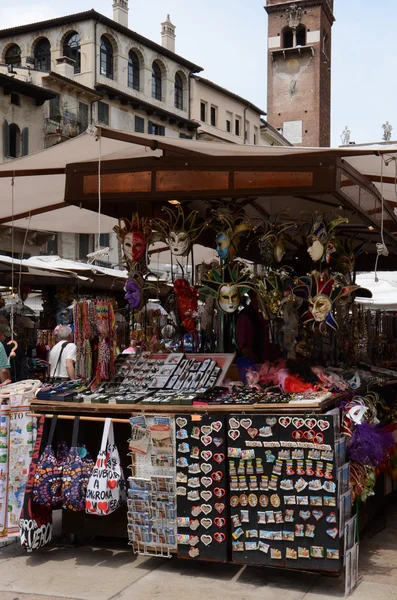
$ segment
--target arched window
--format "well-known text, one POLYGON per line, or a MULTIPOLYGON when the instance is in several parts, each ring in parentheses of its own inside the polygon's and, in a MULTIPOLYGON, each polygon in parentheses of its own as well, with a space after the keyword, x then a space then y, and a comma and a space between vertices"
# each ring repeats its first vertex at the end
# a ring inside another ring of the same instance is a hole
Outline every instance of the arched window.
POLYGON ((113 79, 113 49, 109 39, 102 35, 100 43, 100 74, 108 78, 113 79))
POLYGON ((9 125, 9 156, 13 158, 18 158, 21 154, 21 136, 19 127, 13 123, 9 125))
POLYGON ((138 57, 132 49, 129 53, 128 62, 128 86, 136 90, 140 91, 140 69, 138 57))
POLYGON ((35 45, 34 52, 35 64, 35 68, 40 71, 51 71, 51 48, 49 40, 47 38, 43 38, 35 45))
POLYGON ((81 39, 79 34, 75 32, 71 32, 66 38, 63 45, 63 55, 73 60, 74 62, 74 73, 80 73, 81 69, 81 39))
POLYGON ((152 66, 152 97, 158 100, 162 100, 162 76, 160 66, 155 61, 152 66))
POLYGON ((175 107, 179 109, 183 110, 183 81, 181 75, 177 73, 175 77, 175 107))
POLYGON ((12 44, 8 49, 5 54, 5 62, 7 65, 11 65, 16 66, 16 67, 21 66, 21 51, 20 47, 16 44, 12 44))
POLYGON ((283 32, 283 47, 286 48, 292 48, 294 40, 293 39, 293 32, 291 28, 286 28, 283 32))
POLYGON ((305 46, 306 44, 306 29, 304 25, 299 25, 296 30, 296 45, 299 46, 305 46))

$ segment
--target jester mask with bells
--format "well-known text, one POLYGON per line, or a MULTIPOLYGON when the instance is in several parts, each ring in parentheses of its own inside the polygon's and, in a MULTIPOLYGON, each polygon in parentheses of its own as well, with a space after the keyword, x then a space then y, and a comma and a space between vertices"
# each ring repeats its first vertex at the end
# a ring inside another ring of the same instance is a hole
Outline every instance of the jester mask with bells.
POLYGON ((332 313, 335 304, 359 289, 358 285, 343 285, 331 276, 327 271, 320 273, 314 270, 310 275, 301 277, 299 283, 293 290, 293 294, 308 302, 308 310, 302 315, 302 321, 304 325, 310 325, 313 330, 319 329, 323 334, 328 326, 335 331, 339 328, 332 313))
POLYGON ((287 222, 280 222, 281 216, 289 213, 289 209, 285 209, 276 216, 273 225, 269 222, 264 223, 265 230, 260 235, 250 242, 250 246, 253 242, 257 242, 261 258, 265 266, 271 266, 274 262, 279 264, 282 260, 286 252, 285 244, 287 236, 286 235, 286 231, 292 227, 296 227, 295 223, 291 221, 287 222))
POLYGON ((179 203, 175 209, 164 207, 161 209, 166 213, 167 219, 152 219, 151 224, 156 233, 152 238, 163 241, 168 245, 172 255, 179 257, 184 257, 188 255, 194 242, 208 224, 207 222, 197 225, 197 221, 198 211, 190 211, 186 218, 183 207, 179 203))
POLYGON ((271 270, 266 276, 256 281, 255 286, 258 294, 262 301, 266 312, 265 316, 270 319, 282 316, 284 304, 289 301, 293 301, 295 298, 292 293, 294 282, 292 269, 288 267, 283 267, 276 271, 271 270))
POLYGON ((234 258, 237 252, 239 243, 240 236, 245 232, 252 230, 252 225, 241 210, 233 213, 223 206, 213 211, 214 220, 212 224, 216 232, 216 251, 222 262, 231 262, 234 258))
POLYGON ((121 244, 123 249, 124 258, 128 264, 130 272, 139 271, 144 271, 146 266, 146 253, 147 243, 152 233, 152 230, 147 219, 138 217, 138 214, 134 214, 131 222, 126 219, 120 219, 118 226, 113 227, 118 240, 121 244))
POLYGON ((217 298, 217 304, 222 311, 227 314, 234 314, 240 306, 242 296, 251 289, 255 289, 253 283, 247 280, 247 275, 242 273, 238 264, 236 266, 223 269, 215 269, 207 273, 202 279, 203 293, 206 293, 217 298))
POLYGON ((321 218, 317 217, 313 222, 310 232, 307 237, 308 253, 314 262, 325 260, 328 264, 330 262, 331 256, 336 250, 336 234, 335 229, 338 225, 345 224, 349 222, 347 218, 337 217, 327 223, 321 218))

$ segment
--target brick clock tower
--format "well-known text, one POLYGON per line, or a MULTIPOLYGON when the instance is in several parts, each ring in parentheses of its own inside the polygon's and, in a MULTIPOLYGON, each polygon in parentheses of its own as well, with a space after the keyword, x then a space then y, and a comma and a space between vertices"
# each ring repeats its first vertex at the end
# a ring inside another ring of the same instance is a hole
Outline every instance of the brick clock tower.
POLYGON ((330 146, 331 88, 331 33, 334 20, 333 9, 333 0, 267 0, 265 8, 268 14, 268 122, 279 130, 293 144, 299 146, 330 146))

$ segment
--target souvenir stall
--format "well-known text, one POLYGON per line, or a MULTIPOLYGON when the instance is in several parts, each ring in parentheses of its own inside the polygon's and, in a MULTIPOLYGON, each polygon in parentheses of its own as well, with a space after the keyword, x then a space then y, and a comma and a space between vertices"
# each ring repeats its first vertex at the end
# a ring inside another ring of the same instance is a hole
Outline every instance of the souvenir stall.
MULTIPOLYGON (((116 229, 130 273, 124 289, 130 308, 131 331, 151 326, 151 341, 143 334, 134 345, 135 352, 116 359, 114 378, 89 393, 75 395, 75 402, 36 399, 31 406, 36 415, 46 415, 46 422, 78 421, 100 424, 111 417, 123 467, 128 456, 132 472, 128 480, 127 517, 121 509, 103 520, 111 531, 115 518, 124 518, 132 548, 139 553, 244 564, 272 565, 300 569, 339 572, 345 563, 350 573, 354 571, 358 554, 352 501, 362 493, 363 486, 352 489, 349 456, 369 474, 367 465, 393 461, 390 431, 386 437, 367 406, 369 399, 357 398, 370 385, 383 383, 386 377, 369 366, 358 367, 364 348, 355 298, 371 295, 355 282, 356 270, 393 263, 395 216, 375 186, 343 158, 341 152, 277 149, 272 153, 257 148, 227 149, 216 144, 165 142, 132 136, 131 143, 151 147, 152 153, 136 159, 138 149, 107 159, 70 165, 66 168, 66 200, 73 205, 97 211, 99 189, 101 212, 119 220, 116 229), (153 244, 162 244, 171 257, 171 291, 161 300, 170 321, 160 327, 148 322, 145 306, 158 290, 150 276, 148 253, 153 244), (194 243, 217 249, 218 265, 194 265, 194 243), (373 457, 365 443, 365 432, 380 451, 373 457), (128 449, 118 427, 131 426, 128 449), (174 341, 172 354, 164 353, 168 341, 174 341)), ((93 524, 103 530, 96 517, 107 512, 100 489, 94 483, 78 526, 93 524)), ((112 438, 107 420, 102 441, 86 430, 86 440, 94 456, 112 438)), ((123 497, 122 477, 113 477, 123 497)), ((104 127, 98 135, 111 135, 104 127)))

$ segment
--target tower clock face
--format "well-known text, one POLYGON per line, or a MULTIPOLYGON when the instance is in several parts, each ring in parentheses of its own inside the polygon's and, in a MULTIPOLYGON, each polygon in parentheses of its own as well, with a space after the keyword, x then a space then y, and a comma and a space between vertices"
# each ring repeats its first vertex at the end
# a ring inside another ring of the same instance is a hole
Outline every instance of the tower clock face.
POLYGON ((287 70, 289 74, 296 74, 299 72, 300 68, 300 64, 298 60, 296 59, 289 59, 287 63, 287 70))

